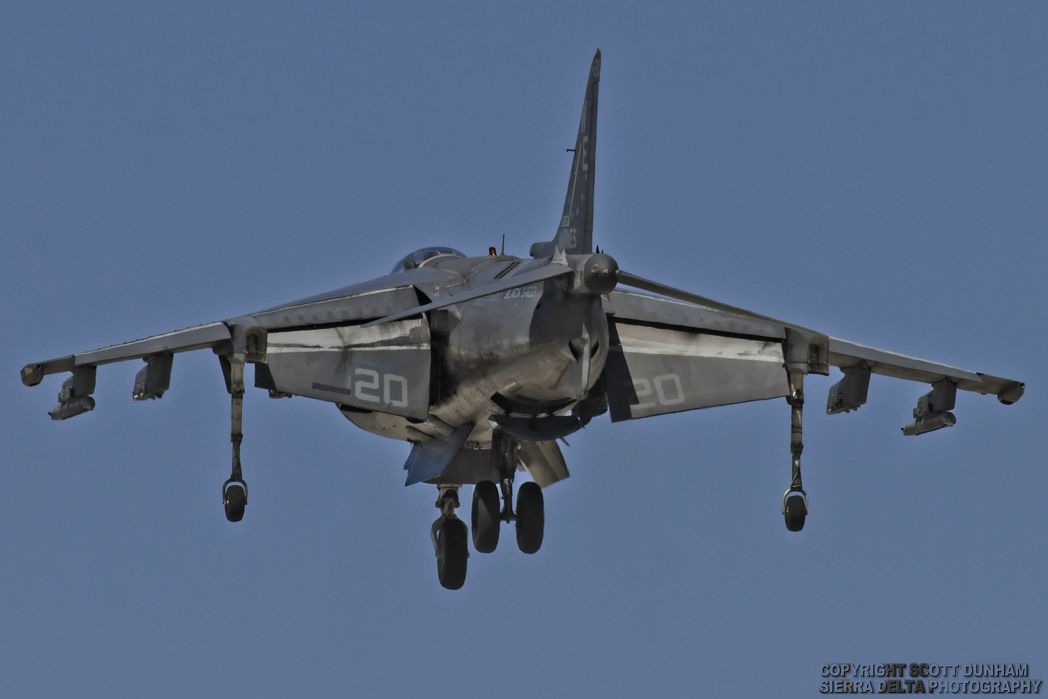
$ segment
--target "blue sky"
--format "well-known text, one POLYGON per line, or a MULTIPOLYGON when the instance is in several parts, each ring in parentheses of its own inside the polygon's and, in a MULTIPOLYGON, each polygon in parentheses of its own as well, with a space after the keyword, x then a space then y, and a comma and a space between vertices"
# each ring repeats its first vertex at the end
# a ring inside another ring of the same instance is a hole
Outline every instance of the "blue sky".
POLYGON ((0 216, 3 311, 0 501, 0 696, 487 696, 815 696, 826 662, 1030 662, 1033 676, 1048 676, 1044 361, 1048 204, 1048 11, 1043 3, 623 3, 616 8, 576 3, 68 3, 11 3, 0 6, 0 216), (568 440, 572 478, 547 490, 547 543, 531 558, 506 545, 490 556, 472 555, 466 588, 454 594, 438 587, 428 535, 434 490, 402 486, 406 446, 358 431, 328 404, 247 394, 244 458, 252 499, 243 524, 225 523, 218 491, 228 469, 228 402, 213 355, 180 355, 163 401, 132 403, 133 364, 100 369, 96 412, 61 424, 46 417, 61 381, 26 390, 15 376, 23 363, 246 312, 381 274, 409 249, 437 243, 481 254, 505 233, 511 254, 553 235, 560 211, 587 67, 596 47, 603 49, 595 237, 629 271, 854 340, 1027 381, 1027 398, 1008 409, 991 397, 959 395, 956 428, 913 439, 898 433, 924 386, 873 378, 869 404, 854 414, 827 417, 817 409, 834 378, 810 380, 805 462, 812 512, 802 535, 786 532, 777 505, 789 477, 788 407, 779 400, 612 425, 602 418, 568 440))

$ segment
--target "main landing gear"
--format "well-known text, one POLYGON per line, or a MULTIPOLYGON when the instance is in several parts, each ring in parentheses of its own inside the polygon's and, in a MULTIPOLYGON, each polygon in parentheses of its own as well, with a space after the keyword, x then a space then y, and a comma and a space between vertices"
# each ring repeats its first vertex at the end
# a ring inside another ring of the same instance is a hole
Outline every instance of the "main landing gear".
POLYGON ((496 549, 499 539, 501 522, 515 522, 517 544, 521 551, 528 554, 534 554, 540 549, 544 534, 544 500, 541 488, 534 482, 523 483, 517 495, 517 506, 515 512, 513 506, 513 484, 517 461, 517 444, 515 440, 501 432, 496 431, 493 436, 492 447, 492 460, 501 480, 498 486, 492 481, 480 481, 474 488, 472 508, 472 529, 474 548, 480 553, 491 553, 496 549), (501 492, 501 507, 498 500, 501 492))
MULTIPOLYGON (((471 507, 472 538, 474 549, 480 553, 492 553, 498 545, 502 522, 515 522, 517 547, 526 554, 535 554, 541 547, 544 535, 544 498, 540 485, 528 481, 518 488, 515 511, 513 507, 513 483, 516 466, 516 442, 497 431, 493 437, 492 456, 500 476, 500 482, 482 481, 476 484, 473 491, 471 507)), ((459 504, 458 486, 439 486, 436 506, 442 513, 432 525, 431 536, 437 560, 437 571, 440 584, 447 589, 460 589, 465 581, 468 553, 466 524, 454 513, 459 504)))
POLYGON ((474 487, 472 510, 472 536, 475 549, 481 553, 491 553, 496 549, 499 539, 501 522, 515 522, 517 547, 525 554, 535 554, 541 547, 544 535, 544 498, 541 488, 534 482, 525 482, 518 491, 516 511, 512 507, 512 480, 502 480, 502 504, 500 508, 498 487, 491 481, 481 481, 474 487))

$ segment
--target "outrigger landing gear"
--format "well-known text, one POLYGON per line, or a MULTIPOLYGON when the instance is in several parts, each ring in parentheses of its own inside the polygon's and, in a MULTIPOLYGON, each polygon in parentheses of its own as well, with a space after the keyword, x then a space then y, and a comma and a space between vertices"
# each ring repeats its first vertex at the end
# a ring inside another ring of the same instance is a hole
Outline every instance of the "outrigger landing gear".
POLYGON ((226 519, 231 522, 238 522, 243 519, 247 502, 247 485, 243 478, 240 454, 243 437, 242 430, 244 386, 244 377, 245 355, 241 353, 234 353, 229 359, 229 386, 231 398, 231 427, 232 461, 231 476, 223 483, 222 496, 226 519))
POLYGON ((431 537, 436 556, 438 580, 445 589, 460 589, 464 584, 467 571, 468 549, 468 537, 466 524, 458 518, 454 511, 459 505, 458 486, 439 486, 436 506, 442 513, 434 522, 431 529, 431 537))
POLYGON ((474 487, 472 509, 472 536, 475 550, 482 553, 492 553, 498 545, 501 522, 515 522, 517 545, 523 553, 534 554, 541 548, 544 532, 544 498, 540 487, 534 482, 524 483, 519 489, 515 512, 513 506, 513 485, 517 462, 517 442, 511 437, 497 430, 492 437, 492 457, 500 477, 499 486, 491 481, 481 481, 474 487), (499 500, 500 491, 502 502, 500 509, 499 500))
POLYGON ((791 484, 782 497, 782 511, 787 529, 795 532, 803 529, 808 509, 808 497, 802 486, 801 465, 801 456, 803 449, 803 415, 804 397, 803 382, 804 374, 799 372, 789 372, 789 393, 787 401, 791 408, 791 438, 790 442, 792 461, 791 484))

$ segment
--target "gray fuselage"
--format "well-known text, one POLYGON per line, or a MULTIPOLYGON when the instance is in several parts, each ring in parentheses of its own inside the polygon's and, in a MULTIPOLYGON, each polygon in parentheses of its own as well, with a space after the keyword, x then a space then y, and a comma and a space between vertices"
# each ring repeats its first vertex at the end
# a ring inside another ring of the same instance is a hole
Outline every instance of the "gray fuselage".
MULTIPOLYGON (((564 413, 587 394, 600 377, 608 352, 608 325, 600 297, 566 294, 567 280, 551 280, 472 300, 429 314, 431 374, 429 415, 424 421, 379 411, 343 410, 344 415, 361 428, 383 436, 414 441, 448 434, 461 424, 475 424, 468 441, 475 446, 487 446, 491 439, 490 416, 508 414, 536 419, 564 413)), ((398 273, 431 299, 463 292, 470 287, 520 273, 541 265, 543 261, 501 256, 464 258, 448 255, 428 260, 420 267, 398 273)))

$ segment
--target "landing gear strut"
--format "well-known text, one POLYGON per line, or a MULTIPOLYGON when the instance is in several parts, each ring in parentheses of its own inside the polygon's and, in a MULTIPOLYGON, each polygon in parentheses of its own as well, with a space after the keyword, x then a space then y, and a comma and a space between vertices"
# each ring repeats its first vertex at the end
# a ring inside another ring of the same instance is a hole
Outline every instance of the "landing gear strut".
POLYGON ((231 399, 231 431, 232 459, 231 476, 223 483, 222 492, 223 504, 227 521, 238 522, 243 519, 247 502, 247 485, 243 478, 240 454, 243 437, 242 430, 244 386, 244 377, 245 355, 241 353, 234 353, 229 359, 229 384, 231 399))
POLYGON ((808 498, 803 488, 801 472, 801 456, 803 449, 803 415, 804 397, 803 382, 804 374, 799 372, 789 372, 789 394, 787 401, 791 408, 791 437, 790 444, 792 459, 791 482, 789 487, 782 497, 782 511, 787 529, 795 532, 803 529, 808 509, 808 498))
MULTIPOLYGON (((496 430, 493 436, 492 451, 493 466, 499 477, 498 484, 490 480, 478 482, 473 489, 471 509, 472 538, 475 551, 482 553, 492 553, 499 543, 501 522, 515 522, 517 545, 523 553, 534 554, 541 548, 544 531, 544 502, 542 490, 536 482, 525 482, 518 490, 515 512, 513 506, 513 483, 516 470, 518 444, 514 438, 496 430)), ((459 500, 457 485, 439 485, 436 506, 442 513, 431 527, 431 537, 437 560, 437 571, 440 584, 446 589, 460 589, 464 584, 467 568, 469 534, 466 525, 455 513, 459 500)))
POLYGON ((431 529, 431 537, 436 556, 438 580, 445 589, 460 589, 464 584, 467 570, 468 550, 468 537, 466 524, 458 518, 454 511, 459 505, 458 486, 440 486, 436 506, 442 513, 434 522, 431 529))

